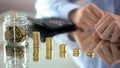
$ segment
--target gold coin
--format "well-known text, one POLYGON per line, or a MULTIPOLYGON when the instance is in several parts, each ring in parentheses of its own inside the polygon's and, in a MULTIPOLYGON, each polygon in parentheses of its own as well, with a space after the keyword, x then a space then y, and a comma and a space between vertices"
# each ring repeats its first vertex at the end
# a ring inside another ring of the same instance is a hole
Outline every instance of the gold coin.
POLYGON ((53 50, 46 50, 46 59, 51 60, 53 56, 53 50))
POLYGON ((77 57, 81 55, 81 52, 79 48, 74 48, 73 51, 73 56, 76 56, 77 57))
POLYGON ((33 34, 33 47, 40 47, 40 32, 34 31, 36 32, 31 33, 33 34))
POLYGON ((76 56, 77 57, 81 55, 81 52, 79 48, 74 48, 73 51, 73 56, 76 56))
POLYGON ((37 57, 33 57, 33 61, 35 62, 38 62, 39 60, 39 58, 37 57))
POLYGON ((78 48, 74 48, 73 51, 75 53, 80 53, 80 49, 78 48))
POLYGON ((60 58, 67 58, 67 53, 60 52, 60 58))
POLYGON ((46 40, 46 49, 52 50, 53 48, 53 41, 52 37, 47 37, 46 40))
POLYGON ((35 30, 32 34, 34 39, 40 39, 40 32, 36 31, 35 30))
POLYGON ((35 56, 39 57, 40 49, 38 48, 34 48, 33 51, 33 56, 35 56))
POLYGON ((33 51, 33 61, 38 62, 40 58, 40 49, 38 48, 34 48, 33 51))
POLYGON ((78 57, 81 55, 78 53, 73 53, 73 56, 78 57))
POLYGON ((67 47, 66 44, 60 44, 60 52, 66 52, 67 51, 67 47))
POLYGON ((90 58, 94 58, 94 53, 90 52, 87 52, 86 56, 90 58))
POLYGON ((33 44, 33 48, 39 48, 40 46, 40 42, 34 42, 33 44))

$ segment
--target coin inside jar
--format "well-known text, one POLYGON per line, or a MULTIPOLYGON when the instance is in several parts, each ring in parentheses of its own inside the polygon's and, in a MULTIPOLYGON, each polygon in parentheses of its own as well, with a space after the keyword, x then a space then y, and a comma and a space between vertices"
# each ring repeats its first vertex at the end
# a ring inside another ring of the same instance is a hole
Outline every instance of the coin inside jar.
POLYGON ((25 50, 24 46, 20 46, 14 47, 10 46, 6 46, 6 55, 8 56, 15 57, 16 55, 16 57, 21 59, 25 56, 24 53, 25 55, 25 50))
POLYGON ((5 38, 7 41, 14 42, 22 42, 28 39, 28 35, 26 29, 22 26, 7 26, 6 29, 5 34, 5 38))

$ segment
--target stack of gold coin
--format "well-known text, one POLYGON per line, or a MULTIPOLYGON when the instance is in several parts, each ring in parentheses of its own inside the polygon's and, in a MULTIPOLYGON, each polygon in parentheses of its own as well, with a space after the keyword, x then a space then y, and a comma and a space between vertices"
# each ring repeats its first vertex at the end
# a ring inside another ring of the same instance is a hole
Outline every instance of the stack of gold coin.
POLYGON ((46 50, 46 59, 51 60, 53 55, 53 50, 46 50))
POLYGON ((40 58, 39 59, 40 56, 40 52, 39 54, 40 50, 39 48, 34 48, 33 55, 33 60, 34 62, 38 62, 40 58))
POLYGON ((38 31, 34 32, 33 33, 33 61, 38 62, 40 58, 40 32, 36 32, 38 31))
POLYGON ((73 56, 76 56, 77 57, 81 55, 81 52, 79 48, 74 48, 73 51, 73 56))
POLYGON ((66 44, 60 44, 60 57, 62 58, 66 58, 67 56, 67 48, 66 44))
POLYGON ((90 52, 87 52, 86 56, 90 58, 94 58, 94 53, 90 52))
POLYGON ((53 41, 52 37, 47 37, 46 40, 46 59, 51 60, 53 55, 53 41))
POLYGON ((36 32, 38 31, 34 32, 33 33, 33 48, 39 48, 40 46, 40 32, 36 32))
POLYGON ((51 37, 47 37, 46 40, 46 49, 48 50, 52 50, 53 48, 53 39, 51 37))

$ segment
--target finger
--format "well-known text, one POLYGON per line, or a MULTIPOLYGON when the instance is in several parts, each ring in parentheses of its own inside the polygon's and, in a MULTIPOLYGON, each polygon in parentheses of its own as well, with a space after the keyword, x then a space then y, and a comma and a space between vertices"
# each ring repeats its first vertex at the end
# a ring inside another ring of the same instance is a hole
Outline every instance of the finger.
POLYGON ((120 60, 120 49, 119 51, 117 47, 120 46, 120 44, 112 44, 110 45, 113 57, 113 60, 116 61, 120 60))
POLYGON ((106 21, 106 17, 107 18, 109 14, 105 14, 98 22, 95 26, 96 29, 102 22, 104 22, 105 19, 106 21))
POLYGON ((92 23, 97 23, 99 19, 87 8, 86 10, 87 14, 87 15, 89 18, 90 19, 94 22, 92 23))
MULTIPOLYGON (((115 23, 118 27, 120 30, 120 22, 119 24, 120 21, 118 22, 119 21, 115 21, 115 23)), ((119 17, 119 19, 120 19, 120 18, 119 17)))
POLYGON ((91 20, 90 19, 87 14, 88 14, 87 9, 86 7, 85 9, 84 9, 80 12, 84 13, 82 14, 80 19, 85 23, 92 29, 95 25, 95 23, 91 20))
POLYGON ((80 28, 87 29, 92 29, 81 19, 80 18, 79 22, 76 23, 76 26, 80 28))
POLYGON ((92 43, 92 40, 90 45, 89 43, 89 46, 87 50, 85 51, 91 53, 95 53, 96 52, 95 48, 98 47, 96 45, 92 43))
POLYGON ((96 33, 97 32, 100 37, 104 31, 108 26, 111 22, 112 20, 113 22, 113 18, 110 16, 109 16, 102 22, 101 23, 96 29, 96 33))
POLYGON ((85 43, 89 41, 86 52, 94 53, 95 51, 96 46, 95 45, 92 41, 93 37, 91 35, 89 39, 88 37, 88 41, 87 39, 85 43))
POLYGON ((88 42, 90 40, 88 39, 90 34, 91 35, 91 32, 90 33, 87 33, 87 32, 79 32, 79 30, 73 33, 74 38, 75 38, 76 42, 79 44, 80 44, 80 47, 84 52, 87 50, 87 46, 90 44, 90 42, 88 42), (88 40, 86 40, 87 38, 88 40), (86 41, 85 41, 86 40, 86 41))
POLYGON ((87 18, 87 15, 86 17, 85 12, 82 12, 86 9, 82 9, 81 11, 81 15, 79 12, 76 14, 80 14, 78 15, 76 15, 75 22, 76 26, 80 28, 86 29, 90 29, 90 28, 83 20, 87 18))
POLYGON ((108 60, 106 56, 105 58, 105 56, 101 49, 99 48, 97 51, 97 53, 102 59, 106 64, 111 65, 111 64, 108 60))
POLYGON ((88 49, 92 47, 91 46, 90 44, 92 43, 91 39, 92 40, 91 36, 89 37, 82 42, 80 42, 84 44, 81 45, 81 49, 82 48, 84 52, 88 52, 88 49))
POLYGON ((107 43, 107 42, 101 46, 101 49, 105 56, 107 57, 108 61, 112 63, 113 62, 113 58, 110 47, 110 43, 107 43))
POLYGON ((111 42, 119 42, 120 40, 119 39, 120 33, 120 29, 117 27, 115 27, 114 31, 111 38, 111 42))
POLYGON ((82 31, 78 29, 76 30, 78 31, 74 32, 74 36, 77 36, 74 38, 80 39, 81 43, 82 42, 90 36, 92 32, 87 33, 89 32, 80 32, 82 31))
POLYGON ((95 17, 101 18, 104 14, 104 12, 95 5, 93 4, 89 4, 88 7, 91 12, 97 16, 95 17))
POLYGON ((95 25, 95 23, 93 23, 93 21, 88 18, 89 17, 87 17, 83 19, 83 23, 84 22, 91 28, 89 29, 93 29, 95 25))
POLYGON ((113 22, 109 24, 109 25, 104 31, 102 35, 102 39, 106 40, 110 40, 111 39, 111 35, 114 31, 115 25, 113 22))
POLYGON ((102 44, 106 43, 102 40, 101 41, 100 40, 96 46, 95 51, 96 53, 97 51, 102 45, 102 44))
MULTIPOLYGON (((113 14, 116 18, 118 22, 120 22, 120 16, 118 15, 113 14)), ((120 24, 119 24, 119 25, 120 25, 120 24)))

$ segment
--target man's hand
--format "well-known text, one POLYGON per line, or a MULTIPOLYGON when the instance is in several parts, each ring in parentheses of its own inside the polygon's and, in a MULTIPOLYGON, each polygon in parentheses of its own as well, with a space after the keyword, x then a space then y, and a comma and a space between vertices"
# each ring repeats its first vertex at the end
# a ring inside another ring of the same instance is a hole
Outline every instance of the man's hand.
POLYGON ((94 52, 94 49, 95 47, 92 41, 92 32, 90 31, 85 32, 81 29, 77 29, 76 31, 71 33, 71 34, 80 47, 82 51, 87 52, 94 52))
POLYGON ((87 29, 91 30, 92 29, 93 29, 95 25, 98 21, 100 19, 101 19, 104 14, 104 12, 95 5, 94 4, 90 4, 82 8, 77 9, 72 11, 69 16, 72 22, 75 23, 78 28, 87 29))
POLYGON ((101 39, 100 38, 97 33, 98 32, 94 32, 93 35, 93 40, 96 47, 94 50, 102 59, 106 64, 110 65, 120 62, 120 43, 111 43, 110 41, 106 41, 101 39))
POLYGON ((96 26, 96 31, 101 39, 106 40, 112 42, 120 42, 120 26, 116 24, 120 22, 120 17, 119 16, 108 13, 106 13, 104 17, 103 16, 101 20, 100 18, 100 21, 96 24, 95 28, 96 26))
POLYGON ((96 52, 97 50, 97 53, 102 59, 106 64, 110 65, 120 62, 120 43, 109 43, 111 42, 101 40, 97 45, 98 46, 96 52))

